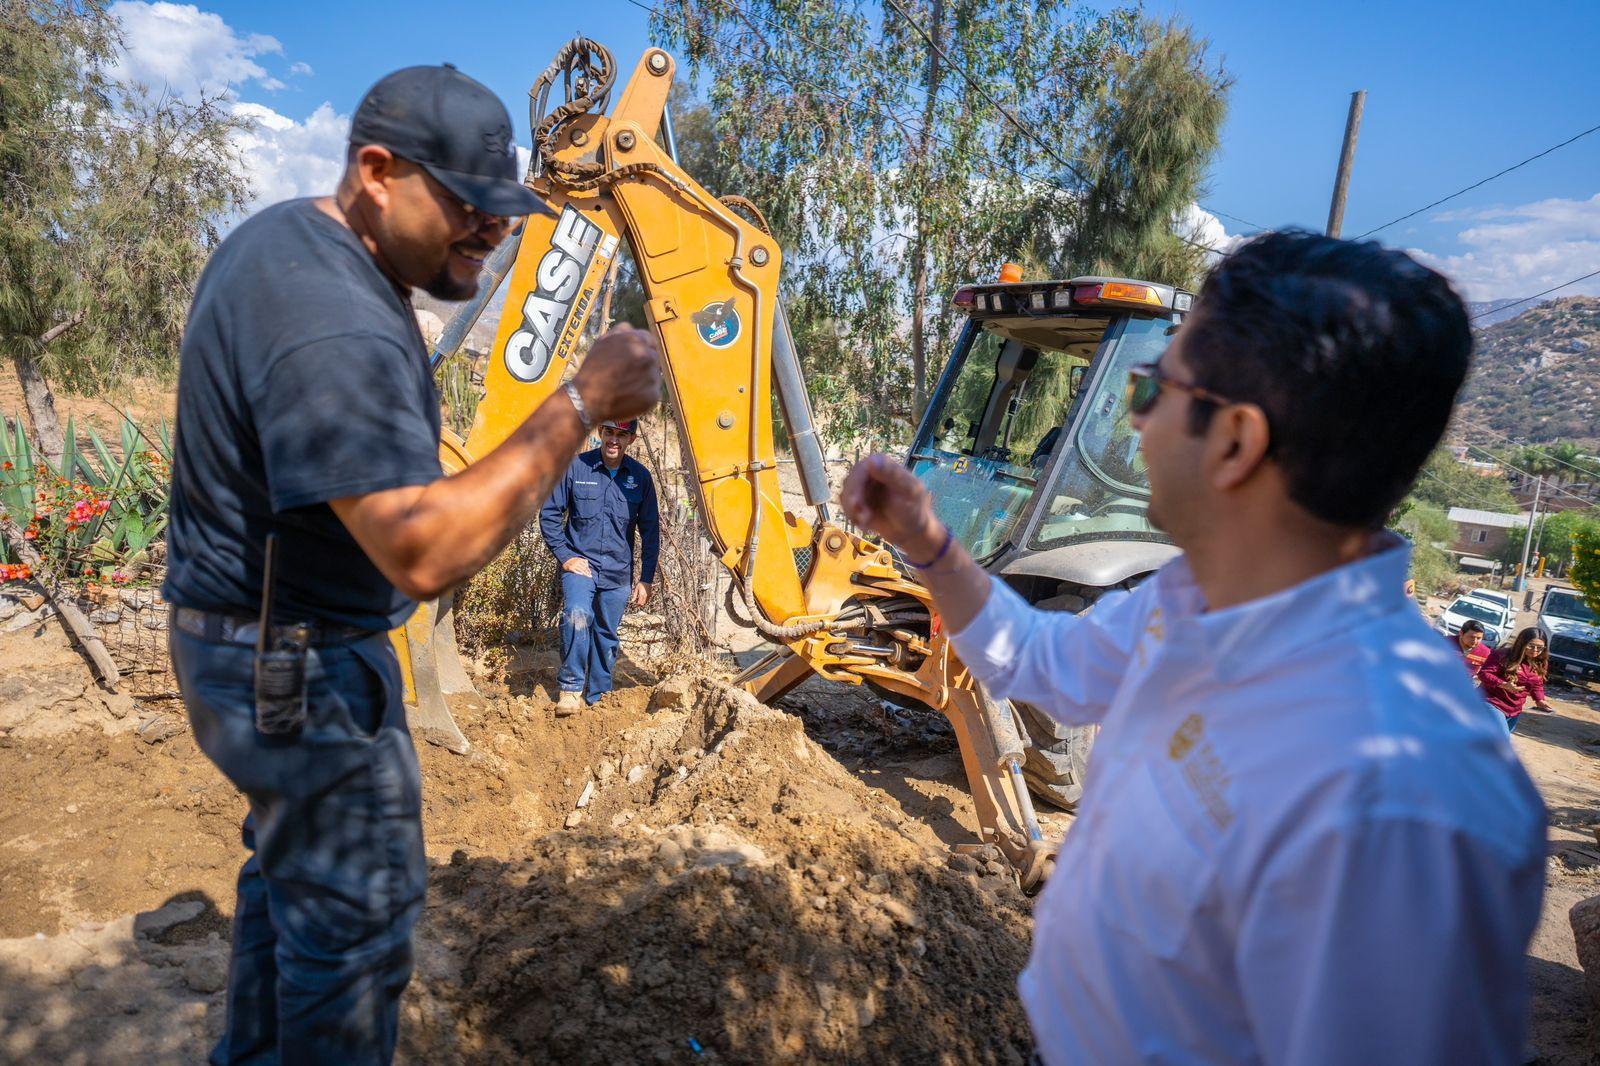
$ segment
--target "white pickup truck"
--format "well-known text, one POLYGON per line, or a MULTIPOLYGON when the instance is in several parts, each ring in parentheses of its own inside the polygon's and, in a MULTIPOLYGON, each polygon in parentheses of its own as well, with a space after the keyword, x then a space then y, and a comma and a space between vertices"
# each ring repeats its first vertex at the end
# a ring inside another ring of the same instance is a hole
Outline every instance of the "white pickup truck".
POLYGON ((1542 600, 1537 624, 1548 634, 1551 672, 1579 678, 1600 678, 1600 622, 1577 590, 1563 587, 1550 587, 1542 600))
POLYGON ((1514 623, 1514 616, 1508 607, 1470 593, 1458 597, 1445 608, 1436 625, 1438 632, 1453 637, 1467 620, 1479 622, 1484 628, 1484 643, 1493 649, 1510 636, 1514 623))

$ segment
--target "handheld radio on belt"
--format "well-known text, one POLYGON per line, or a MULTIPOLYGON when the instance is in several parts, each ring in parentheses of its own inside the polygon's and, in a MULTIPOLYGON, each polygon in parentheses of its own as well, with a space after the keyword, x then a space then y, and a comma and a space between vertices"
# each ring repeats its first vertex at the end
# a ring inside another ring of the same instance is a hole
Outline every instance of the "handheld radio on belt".
POLYGON ((269 533, 266 538, 262 596, 254 664, 256 729, 264 735, 286 735, 298 733, 304 725, 307 705, 306 682, 306 665, 309 631, 302 625, 275 635, 270 621, 274 591, 277 533, 269 533))

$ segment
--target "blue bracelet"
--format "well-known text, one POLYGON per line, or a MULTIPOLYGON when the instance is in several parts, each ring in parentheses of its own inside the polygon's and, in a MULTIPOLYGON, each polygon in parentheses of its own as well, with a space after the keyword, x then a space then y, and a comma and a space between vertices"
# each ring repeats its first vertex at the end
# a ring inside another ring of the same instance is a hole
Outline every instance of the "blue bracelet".
POLYGON ((945 538, 942 545, 932 560, 925 563, 919 563, 906 559, 907 563, 914 569, 925 570, 934 566, 947 554, 953 542, 953 533, 947 525, 945 538))

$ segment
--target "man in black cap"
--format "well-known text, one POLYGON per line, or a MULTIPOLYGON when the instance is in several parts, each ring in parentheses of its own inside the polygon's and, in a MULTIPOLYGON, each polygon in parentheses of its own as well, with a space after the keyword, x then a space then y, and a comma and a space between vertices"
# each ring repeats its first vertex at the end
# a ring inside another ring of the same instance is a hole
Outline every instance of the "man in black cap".
POLYGON ((243 842, 253 853, 239 874, 226 1026, 212 1062, 388 1062, 395 1047, 399 997, 412 972, 411 935, 425 888, 419 768, 403 715, 401 676, 386 633, 415 608, 477 572, 529 521, 588 433, 602 420, 635 416, 657 403, 661 381, 654 341, 643 331, 617 330, 598 340, 575 379, 535 411, 505 443, 458 475, 443 478, 438 460, 439 405, 410 300, 413 287, 450 300, 472 295, 482 260, 540 200, 518 182, 509 115, 487 88, 447 66, 402 69, 374 85, 354 115, 346 171, 334 196, 278 203, 238 226, 213 254, 198 284, 182 347, 166 596, 173 605, 171 655, 198 744, 250 801, 243 842), (268 535, 279 544, 268 657, 256 649, 268 535))

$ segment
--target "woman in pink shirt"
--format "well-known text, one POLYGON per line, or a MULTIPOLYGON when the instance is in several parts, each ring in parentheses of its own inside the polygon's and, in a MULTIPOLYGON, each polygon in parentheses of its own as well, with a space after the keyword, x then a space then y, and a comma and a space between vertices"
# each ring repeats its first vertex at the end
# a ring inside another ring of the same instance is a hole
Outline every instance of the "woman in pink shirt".
POLYGON ((1534 626, 1520 631, 1509 648, 1499 648, 1492 652, 1479 673, 1485 697, 1505 716, 1508 730, 1513 731, 1530 694, 1539 710, 1550 713, 1551 708, 1546 701, 1544 685, 1548 672, 1547 641, 1542 631, 1534 626))

